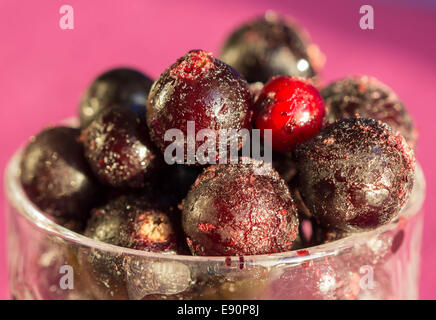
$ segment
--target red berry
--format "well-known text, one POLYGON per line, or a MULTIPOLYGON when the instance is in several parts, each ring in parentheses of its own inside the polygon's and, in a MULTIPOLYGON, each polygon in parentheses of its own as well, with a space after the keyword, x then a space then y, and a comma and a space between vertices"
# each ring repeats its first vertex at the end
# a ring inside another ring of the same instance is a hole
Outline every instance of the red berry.
POLYGON ((317 133, 321 129, 325 114, 324 103, 319 91, 306 80, 299 78, 284 76, 272 78, 265 86, 261 92, 255 104, 254 124, 259 129, 272 129, 272 146, 274 150, 282 152, 288 152, 293 151, 298 144, 307 140, 317 133))

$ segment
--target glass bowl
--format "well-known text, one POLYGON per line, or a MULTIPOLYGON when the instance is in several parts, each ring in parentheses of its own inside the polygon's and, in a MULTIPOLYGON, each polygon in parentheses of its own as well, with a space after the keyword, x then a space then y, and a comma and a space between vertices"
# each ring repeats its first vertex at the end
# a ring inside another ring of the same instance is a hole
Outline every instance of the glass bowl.
POLYGON ((159 254, 124 248, 96 241, 62 227, 47 218, 27 197, 20 183, 19 174, 19 164, 22 150, 19 150, 10 161, 5 174, 5 187, 7 195, 8 253, 10 291, 12 298, 19 299, 414 299, 418 298, 418 283, 423 216, 422 205, 425 194, 425 181, 421 168, 417 165, 415 186, 407 206, 395 221, 371 231, 355 234, 336 241, 302 250, 266 255, 235 257, 206 257, 159 254))

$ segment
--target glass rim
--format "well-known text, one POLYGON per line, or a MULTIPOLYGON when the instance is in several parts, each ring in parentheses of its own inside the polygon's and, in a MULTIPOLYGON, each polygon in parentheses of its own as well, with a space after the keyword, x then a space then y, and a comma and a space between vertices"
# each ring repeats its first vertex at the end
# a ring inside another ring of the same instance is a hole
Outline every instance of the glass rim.
MULTIPOLYGON (((150 252, 127 248, 110 244, 95 240, 70 230, 56 223, 45 215, 27 196, 20 182, 20 171, 19 166, 24 147, 20 147, 15 153, 10 160, 6 168, 4 178, 6 197, 8 204, 13 206, 19 214, 41 231, 59 237, 65 241, 90 248, 118 254, 157 259, 196 263, 222 263, 229 258, 233 261, 238 261, 241 256, 202 256, 180 255, 150 252)), ((322 257, 335 255, 339 252, 366 242, 373 236, 393 230, 398 226, 401 217, 409 219, 419 213, 424 202, 426 185, 424 175, 420 164, 416 163, 414 187, 408 202, 397 218, 389 223, 372 230, 354 233, 338 240, 302 249, 269 254, 255 255, 244 255, 244 264, 248 264, 267 266, 272 266, 285 263, 300 263, 322 257), (301 250, 305 250, 305 254, 301 256, 301 250)))

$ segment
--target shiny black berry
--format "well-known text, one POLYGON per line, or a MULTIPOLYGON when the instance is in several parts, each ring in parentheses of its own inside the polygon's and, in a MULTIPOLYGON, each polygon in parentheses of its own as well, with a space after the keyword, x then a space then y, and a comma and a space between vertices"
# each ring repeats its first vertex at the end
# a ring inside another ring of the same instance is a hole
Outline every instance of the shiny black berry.
POLYGON ((103 184, 114 187, 130 187, 135 188, 146 186, 146 179, 151 176, 156 168, 158 167, 161 160, 157 155, 148 137, 145 123, 135 111, 125 107, 117 105, 104 110, 93 120, 89 126, 82 131, 81 139, 85 148, 85 155, 95 174, 103 184))
POLYGON ((417 136, 417 132, 414 125, 413 120, 402 102, 398 97, 393 90, 374 78, 366 76, 357 76, 353 77, 348 77, 332 83, 321 91, 328 114, 328 118, 329 122, 333 122, 338 119, 357 117, 379 120, 388 124, 392 129, 400 132, 405 138, 412 148, 415 148, 417 136))
POLYGON ((313 58, 308 49, 309 43, 304 34, 284 18, 279 16, 269 11, 264 17, 258 18, 243 25, 231 34, 225 43, 221 53, 221 59, 225 62, 232 66, 246 78, 250 83, 259 81, 265 83, 272 77, 278 75, 285 75, 312 78, 316 77, 317 73, 315 65, 317 61, 313 58))
POLYGON ((99 198, 101 189, 93 176, 83 154, 83 147, 79 142, 80 130, 67 127, 53 127, 43 131, 30 141, 23 153, 21 164, 21 181, 24 188, 31 201, 35 203, 42 211, 59 223, 69 226, 75 229, 87 218, 89 211, 99 198))
POLYGON ((263 165, 260 161, 251 159, 248 163, 232 165, 213 165, 205 169, 193 186, 183 203, 182 223, 191 251, 197 255, 242 255, 265 254, 290 250, 298 234, 298 219, 292 197, 285 183, 271 167, 263 174, 256 174, 256 169, 263 165))
POLYGON ((304 202, 311 214, 325 227, 348 231, 357 231, 371 229, 387 223, 396 217, 407 201, 412 190, 414 179, 415 162, 413 151, 402 136, 394 132, 385 124, 378 121, 359 118, 351 118, 337 121, 323 129, 312 139, 298 147, 295 153, 298 171, 298 187, 304 202))
POLYGON ((153 82, 150 78, 138 71, 126 68, 113 69, 104 73, 95 79, 84 95, 81 101, 79 111, 80 121, 82 128, 87 127, 96 116, 104 109, 113 105, 122 105, 136 110, 141 113, 145 113, 145 107, 149 91, 153 82))

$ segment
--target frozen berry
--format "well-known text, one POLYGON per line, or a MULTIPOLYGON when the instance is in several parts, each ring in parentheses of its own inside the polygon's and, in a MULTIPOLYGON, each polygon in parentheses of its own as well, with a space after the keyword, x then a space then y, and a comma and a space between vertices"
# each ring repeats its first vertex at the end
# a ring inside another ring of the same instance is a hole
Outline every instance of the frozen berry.
POLYGON ((80 224, 88 215, 90 210, 99 196, 100 189, 83 155, 83 147, 79 142, 80 130, 67 127, 53 127, 43 131, 31 141, 24 151, 21 163, 21 182, 30 200, 49 216, 59 223, 70 226, 80 224))
POLYGON ((117 105, 102 111, 87 128, 83 130, 81 138, 84 144, 85 150, 85 155, 89 162, 95 174, 103 184, 114 187, 144 187, 146 178, 150 176, 159 165, 160 159, 156 154, 144 128, 145 124, 143 120, 133 110, 117 105))
POLYGON ((302 198, 298 188, 298 183, 297 179, 293 179, 290 184, 290 189, 293 194, 296 205, 299 218, 299 235, 301 248, 305 248, 318 245, 336 240, 346 235, 348 233, 338 229, 324 226, 319 224, 305 204, 302 198))
MULTIPOLYGON (((167 207, 159 203, 159 197, 149 194, 140 195, 133 193, 127 195, 123 195, 110 201, 105 205, 93 210, 84 234, 92 239, 118 246, 151 252, 157 252, 173 254, 185 252, 184 242, 177 218, 180 213, 175 211, 173 207, 167 207)), ((103 298, 107 296, 111 298, 117 298, 124 297, 126 293, 126 271, 124 267, 125 255, 108 252, 104 253, 99 249, 84 249, 79 253, 79 258, 83 271, 87 273, 91 281, 91 290, 99 297, 103 298)))
MULTIPOLYGON (((246 81, 232 68, 214 57, 210 53, 200 50, 194 50, 189 52, 166 70, 154 84, 150 92, 147 107, 147 122, 153 142, 164 152, 166 147, 173 141, 165 141, 165 133, 170 129, 179 129, 184 134, 185 148, 185 161, 187 158, 187 149, 188 121, 192 121, 195 128, 195 136, 201 129, 210 129, 219 140, 219 130, 224 130, 250 128, 251 114, 251 96, 246 81)), ((223 158, 216 147, 216 160, 223 158)), ((204 143, 196 141, 195 150, 204 143)))
POLYGON ((250 83, 259 81, 265 83, 272 77, 278 75, 286 75, 310 78, 316 77, 318 64, 320 64, 314 56, 315 50, 315 46, 309 43, 308 36, 297 27, 293 25, 286 19, 277 15, 272 12, 268 12, 265 16, 256 19, 245 24, 231 34, 227 40, 222 50, 221 55, 222 60, 232 66, 244 76, 250 83))
POLYGON ((404 105, 394 92, 393 90, 374 78, 366 76, 359 76, 357 77, 350 77, 334 82, 322 90, 321 93, 324 99, 328 115, 328 119, 331 123, 338 119, 356 117, 379 120, 388 124, 392 129, 400 132, 413 149, 416 145, 417 133, 412 119, 404 105))
POLYGON ((413 186, 415 163, 413 152, 400 134, 397 134, 386 125, 378 121, 359 118, 351 118, 337 121, 323 129, 315 137, 298 147, 295 154, 297 159, 298 175, 298 187, 305 204, 314 217, 320 221, 322 225, 348 231, 357 231, 371 229, 387 223, 396 217, 407 201, 413 186))
POLYGON ((277 151, 284 152, 288 152, 293 151, 298 144, 307 140, 319 131, 322 126, 325 114, 324 103, 318 90, 307 81, 299 78, 280 76, 272 79, 266 84, 259 95, 254 108, 254 125, 264 133, 264 129, 272 129, 272 148, 277 151))
POLYGON ((199 177, 183 202, 182 224, 191 250, 195 255, 242 255, 265 254, 290 250, 293 242, 296 238, 298 233, 298 220, 293 200, 285 183, 271 167, 266 174, 260 175, 256 174, 256 168, 264 164, 259 161, 251 159, 249 163, 230 165, 213 165, 205 169, 199 177))
POLYGON ((87 127, 96 116, 103 110, 113 105, 121 105, 132 108, 140 112, 145 112, 145 107, 149 91, 152 85, 153 81, 149 78, 138 71, 126 68, 119 68, 108 71, 96 78, 84 95, 81 102, 79 110, 80 121, 82 128, 87 127))
POLYGON ((111 201, 104 206, 99 208, 93 209, 91 218, 88 222, 85 235, 97 240, 124 247, 153 252, 162 252, 177 253, 179 245, 179 230, 176 223, 178 214, 173 207, 167 207, 160 202, 159 198, 155 195, 137 195, 135 192, 128 195, 123 195, 111 201))

